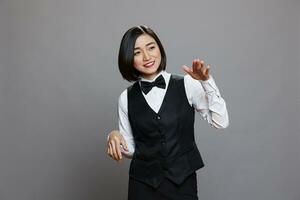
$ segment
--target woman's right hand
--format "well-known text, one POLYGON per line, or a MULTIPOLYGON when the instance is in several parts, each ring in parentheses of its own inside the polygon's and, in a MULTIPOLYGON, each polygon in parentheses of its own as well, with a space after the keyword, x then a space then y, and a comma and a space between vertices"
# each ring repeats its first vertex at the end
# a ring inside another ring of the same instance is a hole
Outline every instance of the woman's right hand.
POLYGON ((108 141, 107 143, 108 147, 107 151, 108 155, 114 159, 114 160, 119 161, 122 159, 121 145, 122 145, 124 150, 127 151, 128 151, 127 145, 126 142, 120 132, 116 130, 114 130, 110 132, 108 141))

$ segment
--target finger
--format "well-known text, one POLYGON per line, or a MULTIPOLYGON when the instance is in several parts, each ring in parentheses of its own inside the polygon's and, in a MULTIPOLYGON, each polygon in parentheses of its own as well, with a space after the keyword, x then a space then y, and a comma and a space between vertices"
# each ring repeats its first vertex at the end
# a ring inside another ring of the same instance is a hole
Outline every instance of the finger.
POLYGON ((115 159, 113 153, 113 148, 111 143, 110 146, 110 154, 112 159, 115 159))
POLYGON ((124 150, 128 151, 128 149, 126 141, 125 141, 123 137, 121 140, 122 147, 123 145, 124 150))
POLYGON ((204 65, 204 61, 199 59, 197 61, 197 67, 198 71, 204 70, 203 69, 204 65))
POLYGON ((196 68, 198 72, 202 70, 203 64, 202 66, 202 61, 199 59, 197 59, 196 64, 197 62, 196 68))
POLYGON ((201 66, 202 66, 200 70, 203 75, 206 75, 207 67, 205 67, 201 62, 201 66))
POLYGON ((204 67, 204 62, 205 61, 201 60, 200 61, 201 68, 204 67))
POLYGON ((197 71, 202 71, 203 69, 203 61, 199 59, 197 59, 197 71))
POLYGON ((120 144, 119 140, 115 140, 114 142, 115 146, 114 145, 115 150, 115 154, 116 160, 120 160, 121 159, 120 155, 121 153, 120 148, 120 144))
POLYGON ((109 144, 109 149, 108 147, 109 155, 109 156, 113 158, 112 149, 110 142, 109 144))
POLYGON ((114 146, 116 146, 114 141, 111 142, 112 150, 113 158, 116 160, 118 160, 118 156, 116 151, 116 147, 114 146))
POLYGON ((120 147, 121 148, 119 140, 117 140, 116 143, 116 147, 117 155, 119 160, 122 159, 122 155, 121 151, 120 147))
POLYGON ((208 77, 210 70, 210 66, 209 65, 207 67, 206 74, 208 77))
POLYGON ((192 64, 192 68, 195 68, 196 63, 196 59, 193 59, 192 64))
POLYGON ((193 72, 196 72, 198 69, 198 64, 199 66, 198 59, 194 59, 193 61, 193 65, 192 66, 193 72))

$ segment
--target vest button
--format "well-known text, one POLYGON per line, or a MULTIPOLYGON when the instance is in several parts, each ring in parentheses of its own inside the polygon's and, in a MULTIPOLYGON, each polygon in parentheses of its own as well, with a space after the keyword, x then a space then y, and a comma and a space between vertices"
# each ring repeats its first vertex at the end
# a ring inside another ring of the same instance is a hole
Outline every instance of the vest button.
POLYGON ((162 118, 158 115, 157 118, 159 120, 162 118))
POLYGON ((165 145, 165 142, 163 141, 160 143, 163 145, 165 145))

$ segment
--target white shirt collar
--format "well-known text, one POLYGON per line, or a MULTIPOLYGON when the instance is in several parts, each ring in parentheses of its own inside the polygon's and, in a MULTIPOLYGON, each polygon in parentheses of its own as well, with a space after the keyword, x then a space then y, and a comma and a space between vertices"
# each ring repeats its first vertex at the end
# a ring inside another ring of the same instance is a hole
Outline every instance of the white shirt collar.
POLYGON ((161 75, 164 77, 165 81, 169 80, 168 79, 169 74, 170 75, 169 73, 163 70, 161 71, 151 80, 146 79, 142 77, 140 77, 139 81, 142 81, 151 82, 155 81, 156 78, 161 75))

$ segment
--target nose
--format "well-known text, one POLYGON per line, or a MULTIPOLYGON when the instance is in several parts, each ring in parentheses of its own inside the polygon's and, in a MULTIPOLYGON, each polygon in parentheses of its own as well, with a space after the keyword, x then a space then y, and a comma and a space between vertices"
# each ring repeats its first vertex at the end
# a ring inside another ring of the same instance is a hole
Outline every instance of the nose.
POLYGON ((148 52, 144 52, 144 56, 143 59, 145 60, 149 60, 150 58, 150 56, 148 52))

